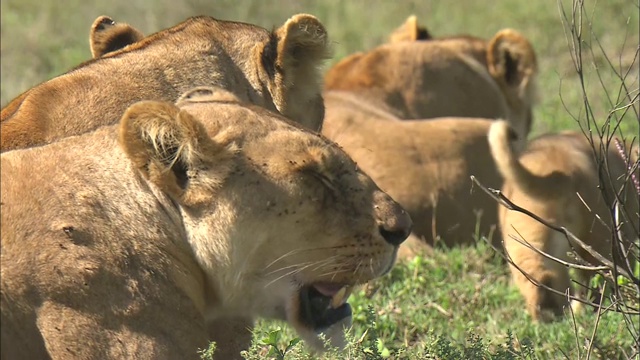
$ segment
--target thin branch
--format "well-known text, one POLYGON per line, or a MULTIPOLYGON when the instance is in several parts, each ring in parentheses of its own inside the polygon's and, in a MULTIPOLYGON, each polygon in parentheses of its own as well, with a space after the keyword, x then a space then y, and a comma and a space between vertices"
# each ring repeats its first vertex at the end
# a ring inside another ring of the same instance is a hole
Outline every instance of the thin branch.
MULTIPOLYGON (((597 260, 606 266, 610 269, 616 269, 620 267, 611 261, 603 256, 581 240, 571 232, 563 226, 559 226, 552 224, 526 209, 523 208, 515 204, 505 197, 500 190, 488 188, 478 181, 475 176, 471 176, 471 180, 496 201, 508 209, 522 213, 530 217, 551 229, 564 234, 567 239, 577 244, 597 260)), ((640 280, 628 272, 624 269, 620 268, 618 271, 624 276, 630 279, 636 284, 640 285, 640 280)))

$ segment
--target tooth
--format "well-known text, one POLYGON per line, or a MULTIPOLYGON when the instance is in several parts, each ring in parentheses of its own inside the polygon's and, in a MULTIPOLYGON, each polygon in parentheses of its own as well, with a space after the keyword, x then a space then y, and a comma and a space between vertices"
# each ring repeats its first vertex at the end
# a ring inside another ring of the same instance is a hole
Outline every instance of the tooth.
POLYGON ((331 307, 335 309, 342 305, 346 291, 346 287, 342 287, 332 298, 331 303, 331 307))
POLYGON ((350 286, 343 286, 332 298, 331 303, 331 307, 335 309, 343 305, 351 294, 353 288, 350 286))

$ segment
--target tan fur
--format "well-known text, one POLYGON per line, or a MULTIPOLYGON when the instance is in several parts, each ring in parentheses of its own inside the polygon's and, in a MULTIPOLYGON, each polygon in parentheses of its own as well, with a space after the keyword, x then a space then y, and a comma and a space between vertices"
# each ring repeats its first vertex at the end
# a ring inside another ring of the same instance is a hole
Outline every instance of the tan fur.
POLYGON ((46 144, 68 136, 85 133, 100 126, 115 123, 126 108, 142 98, 174 102, 180 94, 195 86, 214 85, 231 91, 241 99, 269 109, 275 110, 311 129, 318 130, 321 125, 324 111, 320 89, 318 68, 329 55, 329 46, 325 28, 314 16, 299 13, 271 33, 265 29, 249 24, 217 20, 209 17, 196 17, 128 45, 122 41, 137 39, 142 35, 126 24, 110 24, 107 17, 99 17, 91 28, 91 48, 94 55, 105 54, 66 73, 32 88, 11 102, 3 109, 0 127, 2 151, 46 144), (117 50, 103 53, 113 47, 117 50))
POLYGON ((420 42, 420 28, 411 16, 403 25, 392 34, 390 43, 384 44, 369 51, 353 54, 337 63, 325 74, 325 90, 337 90, 355 93, 402 119, 426 119, 446 116, 465 117, 503 118, 508 120, 521 138, 526 138, 531 126, 531 111, 534 101, 535 78, 537 69, 536 57, 532 46, 525 37, 511 29, 501 30, 489 41, 470 36, 443 37, 420 42))
MULTIPOLYGON (((235 336, 250 341, 246 327, 228 327, 228 319, 243 319, 249 326, 255 317, 286 319, 313 348, 323 348, 316 332, 299 320, 299 293, 301 286, 323 281, 340 284, 359 284, 386 273, 393 266, 398 244, 410 233, 411 221, 403 209, 373 183, 342 150, 328 140, 262 108, 238 103, 230 95, 216 96, 219 90, 198 89, 194 95, 183 96, 177 106, 165 102, 141 101, 128 108, 119 125, 108 126, 82 136, 72 137, 44 146, 1 154, 2 277, 1 298, 1 350, 3 359, 69 358, 113 358, 198 359, 197 349, 208 346, 208 330, 222 334, 232 343, 217 343, 223 354, 226 346, 238 347, 235 336)), ((344 342, 341 327, 350 317, 324 330, 332 344, 340 347, 344 342)))
MULTIPOLYGON (((546 135, 533 140, 520 156, 511 147, 505 136, 507 126, 502 123, 495 123, 489 133, 492 154, 505 181, 503 188, 504 195, 518 205, 554 224, 564 226, 583 241, 608 259, 613 259, 611 252, 611 216, 598 186, 599 182, 598 168, 589 140, 580 132, 565 132, 553 135, 546 135)), ((500 207, 499 212, 500 225, 506 251, 517 266, 530 275, 533 280, 562 292, 573 291, 567 268, 548 259, 517 241, 513 237, 527 242, 534 247, 562 260, 576 262, 566 254, 574 247, 582 258, 595 265, 600 263, 574 243, 570 243, 563 235, 555 232, 526 215, 500 207)), ((524 297, 530 314, 534 320, 547 321, 562 313, 567 303, 567 297, 556 295, 533 284, 515 266, 511 266, 512 277, 524 297)), ((605 195, 612 199, 614 189, 620 189, 625 180, 621 176, 626 173, 626 166, 614 145, 607 149, 599 140, 593 139, 599 158, 606 157, 612 178, 604 182, 605 195)), ((638 194, 628 181, 622 195, 626 199, 625 208, 632 217, 633 227, 628 223, 622 228, 627 240, 638 238, 638 194)), ((579 280, 583 285, 588 279, 588 274, 582 273, 579 280)))
MULTIPOLYGON (((401 121, 348 92, 326 91, 324 95, 327 110, 323 130, 324 134, 338 143, 375 182, 405 208, 413 218, 415 239, 422 239, 422 246, 408 242, 401 247, 424 248, 424 243, 432 245, 440 238, 448 246, 473 242, 478 220, 480 220, 479 234, 490 235, 497 222, 497 204, 477 188, 472 192, 471 174, 488 186, 499 187, 502 182, 489 151, 486 135, 493 120, 473 118, 441 118, 430 121, 416 120, 401 121)), ((407 257, 413 254, 412 250, 403 252, 407 257)))

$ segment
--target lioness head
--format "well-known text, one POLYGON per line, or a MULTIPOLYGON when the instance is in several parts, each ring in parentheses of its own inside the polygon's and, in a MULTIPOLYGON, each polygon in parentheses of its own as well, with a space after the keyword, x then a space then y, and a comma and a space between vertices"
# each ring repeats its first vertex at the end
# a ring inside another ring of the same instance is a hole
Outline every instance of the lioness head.
POLYGON ((401 207, 375 185, 340 148, 320 135, 308 131, 256 106, 240 106, 235 96, 223 91, 200 87, 181 97, 177 104, 147 101, 135 104, 126 111, 120 126, 120 144, 140 173, 172 198, 180 208, 188 239, 197 260, 206 275, 208 285, 206 315, 210 320, 222 316, 260 316, 286 320, 315 348, 323 348, 317 334, 324 333, 334 346, 343 346, 342 326, 350 322, 351 310, 346 300, 352 287, 387 273, 393 264, 399 244, 410 234, 411 220, 401 207), (208 124, 204 127, 198 119, 202 119, 208 124))
POLYGON ((273 32, 251 24, 219 20, 203 16, 191 18, 178 25, 143 38, 140 32, 124 24, 117 24, 107 17, 98 17, 91 29, 91 50, 95 58, 82 64, 71 71, 28 90, 8 104, 1 112, 2 151, 46 144, 68 136, 81 134, 101 126, 115 123, 127 107, 137 101, 148 99, 174 102, 180 94, 196 86, 217 86, 231 91, 240 99, 278 112, 312 130, 320 130, 325 110, 321 96, 319 67, 330 54, 326 29, 314 16, 299 13, 291 18, 273 32))
MULTIPOLYGON (((267 89, 278 111, 291 119, 299 121, 310 129, 320 130, 324 108, 322 104, 322 99, 317 92, 320 64, 330 56, 326 29, 313 15, 301 14, 294 16, 278 29, 269 34, 269 38, 254 49, 250 49, 246 55, 255 60, 256 65, 260 65, 257 70, 258 78, 267 89)), ((144 35, 130 24, 118 23, 108 16, 101 16, 96 19, 91 27, 89 40, 92 56, 97 59, 143 39, 144 35)), ((231 46, 236 39, 231 35, 224 42, 226 46, 231 46)), ((234 46, 234 50, 244 51, 247 46, 234 46)), ((245 60, 242 54, 238 54, 237 60, 245 60)), ((244 93, 236 94, 242 99, 244 93)))
POLYGON ((325 89, 352 92, 403 119, 421 119, 452 116, 465 117, 506 118, 522 138, 526 138, 531 126, 535 89, 534 79, 537 72, 537 64, 534 49, 524 36, 512 29, 502 29, 489 41, 468 35, 435 38, 411 16, 390 35, 389 42, 371 50, 350 55, 328 70, 325 76, 325 89))

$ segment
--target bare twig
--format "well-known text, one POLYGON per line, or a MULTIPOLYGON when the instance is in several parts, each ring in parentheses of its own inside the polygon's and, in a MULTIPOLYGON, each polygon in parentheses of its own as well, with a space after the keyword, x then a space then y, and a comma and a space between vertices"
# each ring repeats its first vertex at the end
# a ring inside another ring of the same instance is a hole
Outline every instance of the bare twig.
MULTIPOLYGON (((527 241, 522 238, 518 238, 510 234, 510 238, 511 238, 522 245, 549 259, 567 267, 587 271, 605 271, 610 269, 606 266, 590 266, 577 264, 568 262, 558 258, 539 249, 533 246, 527 241)), ((512 229, 517 232, 515 228, 512 229)))
POLYGON ((598 306, 596 319, 594 324, 592 333, 587 351, 586 359, 590 359, 591 354, 597 331, 601 317, 602 313, 602 305, 604 300, 604 296, 607 282, 605 282, 601 291, 600 301, 598 306))
MULTIPOLYGON (((607 262, 602 262, 606 268, 607 272, 612 271, 611 267, 618 266, 605 258, 583 242, 563 226, 557 226, 550 223, 531 212, 513 203, 498 190, 488 188, 481 183, 475 176, 471 176, 472 182, 503 206, 510 210, 520 212, 530 217, 548 227, 556 231, 563 233, 567 239, 573 241, 586 250, 599 261, 604 258, 607 262)), ((600 305, 584 299, 552 288, 540 282, 533 278, 523 269, 516 264, 507 252, 504 253, 488 241, 488 245, 498 252, 507 262, 521 273, 531 282, 535 285, 553 293, 564 296, 572 300, 582 303, 591 307, 597 308, 600 305)), ((640 315, 640 309, 636 308, 630 304, 626 304, 623 308, 615 307, 614 311, 636 316, 640 315)), ((552 258, 554 257, 541 251, 546 256, 552 258)), ((620 273, 626 273, 626 270, 621 269, 620 273)), ((628 277, 634 281, 638 281, 636 278, 628 277)), ((612 276, 614 284, 616 277, 612 276)))
POLYGON ((471 176, 471 180, 499 203, 508 209, 522 213, 530 217, 551 229, 561 233, 569 240, 575 243, 585 250, 592 256, 610 269, 616 268, 624 276, 630 279, 636 284, 640 285, 640 280, 625 270, 619 267, 596 251, 590 246, 586 244, 571 232, 563 226, 559 226, 552 224, 526 209, 523 208, 515 204, 505 197, 500 190, 488 188, 479 182, 475 176, 471 176))

